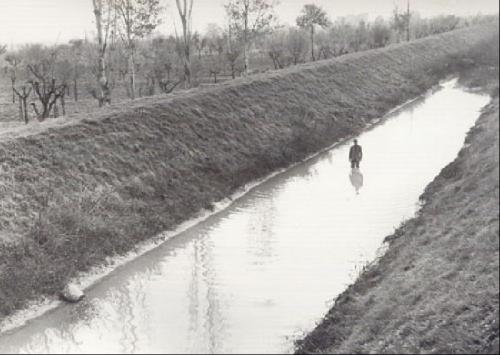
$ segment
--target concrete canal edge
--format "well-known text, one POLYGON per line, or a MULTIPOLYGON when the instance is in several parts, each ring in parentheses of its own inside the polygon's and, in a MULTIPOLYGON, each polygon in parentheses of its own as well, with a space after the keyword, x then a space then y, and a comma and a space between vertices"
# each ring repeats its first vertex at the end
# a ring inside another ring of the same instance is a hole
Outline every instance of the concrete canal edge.
POLYGON ((140 243, 193 217, 197 212, 230 195, 243 185, 303 159, 308 155, 361 130, 369 123, 395 106, 425 91, 446 75, 471 65, 485 48, 498 38, 498 25, 492 24, 452 32, 409 43, 347 56, 232 82, 205 90, 196 90, 177 96, 138 100, 125 107, 117 107, 91 118, 80 118, 61 125, 13 133, 7 138, 0 138, 1 173, 0 178, 2 211, 0 226, 3 235, 10 234, 10 242, 0 246, 0 320, 41 296, 56 295, 75 276, 105 262, 107 257, 127 253, 140 243))

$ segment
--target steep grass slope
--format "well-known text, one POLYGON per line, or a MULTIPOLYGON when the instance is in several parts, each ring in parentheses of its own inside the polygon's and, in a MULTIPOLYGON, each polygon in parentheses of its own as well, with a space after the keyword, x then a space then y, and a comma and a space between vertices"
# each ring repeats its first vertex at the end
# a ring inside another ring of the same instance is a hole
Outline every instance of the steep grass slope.
POLYGON ((407 222, 391 237, 391 247, 377 264, 371 267, 346 291, 337 298, 334 306, 315 330, 300 342, 298 353, 498 353, 499 349, 499 163, 498 155, 499 143, 499 103, 497 97, 486 109, 466 140, 466 144, 455 161, 442 170, 441 174, 427 187, 423 196, 426 202, 418 217, 407 222))
POLYGON ((102 262, 106 256, 130 250, 137 242, 174 226, 248 182, 303 158, 308 154, 362 129, 371 120, 382 115, 391 108, 422 92, 444 76, 470 63, 470 54, 498 38, 498 26, 493 24, 453 32, 393 47, 345 56, 335 60, 315 63, 245 80, 239 80, 206 90, 193 91, 177 96, 139 100, 126 107, 115 107, 93 118, 82 118, 57 125, 23 128, 0 137, 0 229, 0 235, 13 242, 0 246, 0 315, 6 315, 36 296, 55 292, 74 274, 102 262))

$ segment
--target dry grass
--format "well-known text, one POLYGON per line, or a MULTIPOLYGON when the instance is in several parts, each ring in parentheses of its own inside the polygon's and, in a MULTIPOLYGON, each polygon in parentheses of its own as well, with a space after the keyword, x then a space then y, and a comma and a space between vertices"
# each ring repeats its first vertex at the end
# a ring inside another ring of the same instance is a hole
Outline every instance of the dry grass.
POLYGON ((403 45, 345 56, 336 60, 320 62, 222 84, 208 90, 198 89, 177 95, 140 99, 124 107, 115 106, 103 111, 91 119, 82 115, 71 120, 56 120, 45 124, 12 129, 0 136, 0 203, 2 207, 0 218, 0 235, 13 242, 0 247, 0 316, 7 315, 38 295, 55 293, 75 273, 103 262, 106 256, 122 253, 133 248, 138 242, 174 226, 226 196, 242 185, 298 160, 352 133, 361 131, 371 119, 381 116, 391 108, 417 95, 463 65, 461 56, 472 47, 483 45, 498 36, 498 26, 491 25, 457 31, 403 45))
POLYGON ((391 242, 389 250, 376 264, 372 266, 346 291, 337 298, 334 306, 315 330, 299 343, 298 353, 499 353, 499 160, 498 156, 499 142, 499 103, 497 97, 486 109, 467 137, 466 144, 455 161, 443 169, 441 173, 427 188, 422 197, 426 202, 418 216, 401 226, 396 233, 388 238, 391 242))

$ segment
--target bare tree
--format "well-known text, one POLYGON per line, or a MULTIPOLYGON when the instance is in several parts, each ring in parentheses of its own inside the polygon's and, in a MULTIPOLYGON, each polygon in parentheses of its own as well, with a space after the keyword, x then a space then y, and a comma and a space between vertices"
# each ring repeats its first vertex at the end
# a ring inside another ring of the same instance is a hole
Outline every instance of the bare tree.
POLYGON ((355 51, 365 50, 369 48, 370 36, 368 29, 368 24, 362 19, 358 24, 354 31, 353 36, 350 42, 350 47, 355 51))
POLYGON ((224 40, 222 36, 218 35, 212 34, 211 40, 206 42, 209 43, 210 49, 209 54, 205 57, 209 74, 210 77, 214 76, 214 83, 218 83, 218 75, 223 71, 224 67, 223 63, 224 63, 223 57, 225 49, 224 46, 224 40))
POLYGON ((27 100, 29 97, 31 93, 32 89, 31 87, 27 88, 25 87, 27 86, 22 86, 21 90, 19 91, 15 88, 13 88, 13 89, 15 93, 19 98, 20 118, 24 120, 27 125, 29 122, 29 117, 27 107, 27 100))
POLYGON ((224 41, 225 43, 224 34, 225 36, 223 29, 218 25, 213 23, 209 23, 207 27, 203 40, 205 43, 204 49, 205 47, 207 49, 209 56, 221 50, 219 49, 224 47, 224 41))
POLYGON ((406 19, 406 31, 407 37, 406 39, 409 43, 410 39, 410 35, 411 19, 410 4, 410 0, 407 0, 407 4, 406 19))
POLYGON ((223 34, 223 39, 225 50, 225 57, 230 69, 231 73, 232 79, 235 79, 237 73, 243 71, 238 68, 239 57, 240 58, 242 50, 241 48, 242 46, 238 38, 234 38, 230 23, 229 22, 227 30, 223 34))
POLYGON ((12 103, 15 103, 15 94, 14 89, 16 84, 18 73, 19 67, 22 61, 22 58, 18 55, 14 53, 9 53, 5 56, 5 60, 8 64, 9 65, 5 68, 6 74, 7 72, 9 76, 11 81, 12 95, 12 103))
POLYGON ((160 14, 161 8, 159 0, 113 0, 117 17, 116 20, 120 35, 127 50, 130 96, 133 100, 135 97, 135 70, 135 63, 136 41, 143 38, 151 33, 160 23, 160 14))
POLYGON ((79 97, 78 96, 78 81, 83 71, 82 64, 84 41, 79 39, 78 39, 76 40, 72 40, 69 42, 71 47, 72 73, 71 75, 73 84, 73 97, 75 102, 77 102, 79 97))
POLYGON ((307 37, 302 31, 295 28, 291 28, 288 33, 286 39, 285 46, 287 51, 291 58, 293 64, 296 65, 301 62, 304 61, 307 50, 307 37))
POLYGON ((244 65, 244 72, 247 76, 250 70, 249 57, 250 47, 257 37, 270 31, 276 19, 273 10, 278 1, 274 0, 228 0, 225 6, 226 12, 231 24, 231 29, 235 31, 242 41, 244 65))
MULTIPOLYGON (((61 70, 59 56, 62 46, 47 47, 39 44, 33 44, 29 45, 25 45, 17 54, 22 57, 26 67, 27 81, 31 86, 37 100, 41 107, 37 107, 36 101, 31 104, 39 120, 43 121, 52 115, 56 118, 59 114, 59 104, 62 105, 63 114, 65 110, 64 96, 66 95, 66 88, 64 74, 65 70, 61 70)), ((16 94, 21 98, 26 95, 21 93, 19 89, 16 94)), ((20 105, 20 113, 22 111, 20 105)))
POLYGON ((210 55, 207 56, 207 62, 206 60, 209 77, 213 77, 214 83, 218 83, 218 76, 222 71, 223 69, 222 52, 218 53, 214 53, 210 55))
POLYGON ((168 39, 162 36, 158 36, 149 41, 138 46, 140 56, 137 57, 141 59, 140 72, 146 80, 146 86, 147 90, 146 95, 155 95, 157 85, 163 93, 171 92, 179 83, 171 81, 172 62, 171 55, 171 49, 168 45, 168 39))
POLYGON ((241 74, 242 70, 238 68, 238 60, 241 54, 241 50, 237 47, 232 47, 227 49, 226 54, 226 58, 230 68, 232 79, 236 78, 237 73, 241 74))
POLYGON ((383 47, 387 45, 390 41, 391 35, 390 27, 384 22, 383 18, 379 17, 374 22, 370 29, 371 39, 371 46, 375 48, 383 47))
POLYGON ((225 71, 225 60, 229 61, 229 64, 232 69, 233 77, 235 76, 236 66, 235 62, 239 56, 234 53, 235 57, 227 58, 228 55, 231 50, 231 46, 232 44, 223 29, 217 24, 212 23, 207 25, 207 29, 203 38, 205 42, 205 47, 207 52, 204 57, 204 62, 208 72, 209 76, 214 78, 214 83, 218 83, 218 75, 225 71), (233 66, 231 67, 231 62, 233 59, 233 66))
POLYGON ((38 108, 35 103, 31 103, 39 121, 43 121, 48 118, 49 118, 52 113, 56 118, 58 115, 58 110, 57 105, 58 99, 62 106, 63 114, 65 114, 65 106, 64 97, 66 93, 66 84, 58 84, 57 80, 54 76, 55 55, 51 53, 50 57, 41 58, 37 64, 28 64, 27 67, 33 76, 33 79, 29 80, 41 106, 41 112, 38 108))
POLYGON ((208 38, 206 36, 202 36, 199 32, 195 32, 193 36, 193 44, 196 50, 198 55, 198 59, 201 60, 202 58, 202 54, 203 50, 207 47, 208 42, 208 38))
POLYGON ((330 21, 325 11, 320 7, 316 5, 312 4, 308 4, 303 7, 301 15, 297 19, 297 25, 301 28, 310 30, 311 48, 311 55, 312 61, 316 60, 315 56, 314 45, 315 26, 319 26, 323 28, 327 28, 330 24, 330 21))
POLYGON ((406 12, 400 12, 398 7, 396 6, 393 11, 393 26, 394 30, 398 33, 399 37, 400 38, 406 34, 406 40, 410 42, 410 31, 411 19, 412 15, 410 11, 410 2, 411 1, 407 0, 407 8, 406 12))
POLYGON ((150 44, 146 47, 142 46, 142 56, 144 60, 141 70, 146 79, 149 83, 149 94, 153 94, 156 92, 152 86, 157 84, 162 93, 171 93, 183 80, 177 78, 181 77, 173 75, 174 69, 174 54, 178 49, 178 44, 175 38, 171 36, 168 37, 158 36, 151 40, 150 44))
POLYGON ((288 61, 286 57, 286 48, 285 44, 286 38, 286 34, 282 31, 276 31, 271 34, 267 40, 266 46, 267 52, 273 63, 275 69, 281 69, 288 65, 288 61))
POLYGON ((191 62, 190 57, 192 37, 191 25, 192 20, 193 0, 176 0, 176 4, 181 21, 183 37, 182 40, 182 49, 181 49, 184 71, 184 82, 185 88, 189 88, 191 85, 191 62))
POLYGON ((322 31, 318 33, 317 34, 316 42, 317 44, 317 59, 328 59, 334 55, 334 53, 333 44, 330 36, 328 31, 322 31))

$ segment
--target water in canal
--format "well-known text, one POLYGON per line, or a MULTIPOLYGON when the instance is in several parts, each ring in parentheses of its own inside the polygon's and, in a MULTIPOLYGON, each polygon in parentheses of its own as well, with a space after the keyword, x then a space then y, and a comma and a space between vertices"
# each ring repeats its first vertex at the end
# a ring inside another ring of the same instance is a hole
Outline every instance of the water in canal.
POLYGON ((166 242, 151 252, 118 269, 89 290, 86 301, 75 306, 64 305, 30 322, 26 326, 0 335, 0 353, 144 352, 161 353, 211 352, 222 353, 272 353, 293 351, 293 340, 303 332, 311 330, 331 305, 331 300, 351 284, 363 265, 374 258, 384 239, 405 219, 415 215, 419 195, 444 166, 454 159, 463 143, 465 134, 479 116, 479 110, 489 101, 488 97, 462 91, 452 80, 438 90, 392 114, 388 119, 360 136, 359 141, 365 152, 360 171, 352 172, 347 159, 350 142, 342 144, 259 185, 228 208, 166 242))

